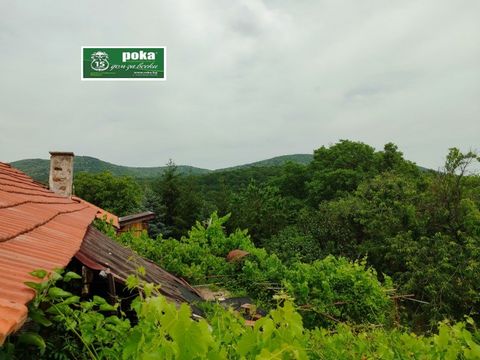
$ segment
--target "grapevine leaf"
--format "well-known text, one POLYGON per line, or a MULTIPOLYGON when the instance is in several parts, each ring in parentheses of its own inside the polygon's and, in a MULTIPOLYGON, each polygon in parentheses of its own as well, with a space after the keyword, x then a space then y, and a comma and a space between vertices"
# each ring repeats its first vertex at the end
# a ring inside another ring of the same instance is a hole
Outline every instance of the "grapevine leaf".
POLYGON ((43 325, 43 326, 47 327, 52 325, 52 323, 51 321, 47 319, 42 310, 38 309, 31 309, 29 312, 29 317, 34 321, 39 324, 43 325))
POLYGON ((78 296, 70 296, 62 302, 62 304, 66 305, 75 304, 73 303, 78 303, 80 301, 80 297, 78 296))
POLYGON ((31 275, 40 279, 43 279, 48 274, 46 270, 41 269, 37 269, 29 273, 31 275))
POLYGON ((81 276, 75 273, 76 272, 69 271, 64 275, 63 280, 64 282, 68 282, 73 279, 81 279, 81 276))
POLYGON ((25 332, 20 335, 18 339, 18 342, 22 344, 31 345, 38 347, 42 354, 45 350, 46 346, 45 342, 41 336, 35 333, 29 332, 25 332))
POLYGON ((69 292, 57 287, 53 287, 49 289, 48 294, 50 297, 54 299, 59 298, 69 297, 73 295, 69 292))
POLYGON ((30 281, 28 281, 24 282, 25 285, 37 291, 41 291, 42 285, 41 287, 41 283, 38 283, 30 281))
POLYGON ((116 307, 107 303, 103 304, 102 303, 99 307, 99 310, 102 311, 115 311, 116 309, 116 307))

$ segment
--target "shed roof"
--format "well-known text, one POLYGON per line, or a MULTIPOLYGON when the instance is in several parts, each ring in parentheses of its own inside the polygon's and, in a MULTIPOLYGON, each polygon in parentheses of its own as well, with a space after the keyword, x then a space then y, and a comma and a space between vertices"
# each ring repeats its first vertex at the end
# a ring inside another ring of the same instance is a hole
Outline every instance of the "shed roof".
POLYGON ((121 227, 134 223, 142 222, 151 220, 155 218, 155 213, 154 213, 150 211, 145 211, 147 212, 143 212, 120 217, 118 219, 119 226, 121 227))
POLYGON ((21 327, 27 317, 28 311, 26 305, 34 296, 34 291, 25 285, 25 281, 41 281, 28 273, 37 269, 52 270, 56 268, 65 267, 79 249, 88 226, 96 216, 98 209, 73 198, 62 197, 50 191, 23 173, 7 164, 0 162, 0 269, 1 273, 0 282, 0 344, 2 344, 6 336, 21 327))
POLYGON ((124 283, 129 275, 137 273, 137 269, 142 266, 145 270, 145 276, 142 276, 145 281, 150 283, 159 284, 161 293, 168 299, 178 304, 184 302, 186 302, 192 305, 192 310, 196 312, 195 304, 203 300, 199 292, 189 285, 186 281, 171 274, 160 267, 153 262, 143 258, 130 249, 121 245, 90 225, 87 231, 79 252, 74 256, 82 263, 92 269, 97 270, 108 270, 117 281, 124 283))

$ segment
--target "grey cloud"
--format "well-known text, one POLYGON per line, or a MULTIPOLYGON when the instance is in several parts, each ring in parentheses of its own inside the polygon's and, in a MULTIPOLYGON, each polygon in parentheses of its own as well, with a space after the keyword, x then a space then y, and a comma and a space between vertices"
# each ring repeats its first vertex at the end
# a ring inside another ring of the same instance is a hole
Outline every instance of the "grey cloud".
POLYGON ((95 1, 69 2, 54 0, 20 1, 0 1, 0 67, 2 76, 0 86, 0 160, 9 161, 29 157, 45 157, 51 148, 70 150, 126 165, 160 165, 172 158, 177 162, 212 168, 224 167, 287 153, 310 152, 315 148, 345 138, 364 141, 379 147, 390 141, 396 142, 409 158, 425 166, 439 167, 449 147, 478 148, 480 104, 480 25, 476 16, 480 11, 480 2, 475 0, 456 2, 446 0, 404 1, 303 1, 299 2, 246 0, 235 2, 213 1, 95 1), (168 47, 168 81, 161 83, 86 83, 80 81, 80 46, 95 45, 164 45, 168 47))

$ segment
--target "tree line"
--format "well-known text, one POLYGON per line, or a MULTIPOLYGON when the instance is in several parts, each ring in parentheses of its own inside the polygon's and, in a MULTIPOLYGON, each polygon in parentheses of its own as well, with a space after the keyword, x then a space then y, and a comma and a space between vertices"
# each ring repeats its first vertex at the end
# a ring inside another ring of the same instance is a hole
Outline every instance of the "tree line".
POLYGON ((221 215, 232 214, 224 226, 229 233, 239 229, 247 229, 253 244, 274 254, 286 265, 300 262, 308 264, 332 255, 365 262, 375 269, 380 280, 391 277, 400 296, 397 306, 403 309, 399 320, 417 329, 426 330, 444 318, 460 320, 467 314, 478 320, 480 300, 480 204, 480 177, 471 171, 480 158, 473 152, 463 153, 455 148, 450 149, 443 168, 437 171, 423 169, 405 159, 395 144, 387 143, 380 152, 365 143, 343 140, 335 144, 315 149, 313 161, 307 165, 288 163, 282 166, 246 168, 200 175, 180 175, 174 163, 170 162, 162 175, 155 180, 137 180, 126 177, 115 177, 108 173, 95 174, 81 173, 75 179, 75 194, 120 216, 143 210, 152 210, 157 215, 150 227, 150 237, 179 239, 186 236, 197 220, 206 220, 214 211, 221 215))

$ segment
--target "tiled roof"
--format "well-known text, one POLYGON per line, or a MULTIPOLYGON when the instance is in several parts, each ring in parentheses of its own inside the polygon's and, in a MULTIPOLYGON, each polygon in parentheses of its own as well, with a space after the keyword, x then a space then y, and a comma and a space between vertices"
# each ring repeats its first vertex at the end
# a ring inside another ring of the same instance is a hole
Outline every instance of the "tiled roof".
POLYGON ((79 249, 88 226, 96 216, 99 209, 74 198, 70 199, 55 194, 20 171, 0 162, 0 346, 6 336, 21 327, 27 316, 28 310, 26 305, 34 296, 34 292, 23 283, 27 281, 38 281, 40 280, 28 274, 32 271, 38 269, 52 270, 58 268, 65 267, 79 249))
POLYGON ((119 229, 119 217, 85 200, 75 196, 71 198, 76 201, 78 201, 82 203, 87 204, 91 207, 95 208, 97 211, 97 215, 95 216, 99 219, 105 220, 110 223, 116 228, 119 229))

